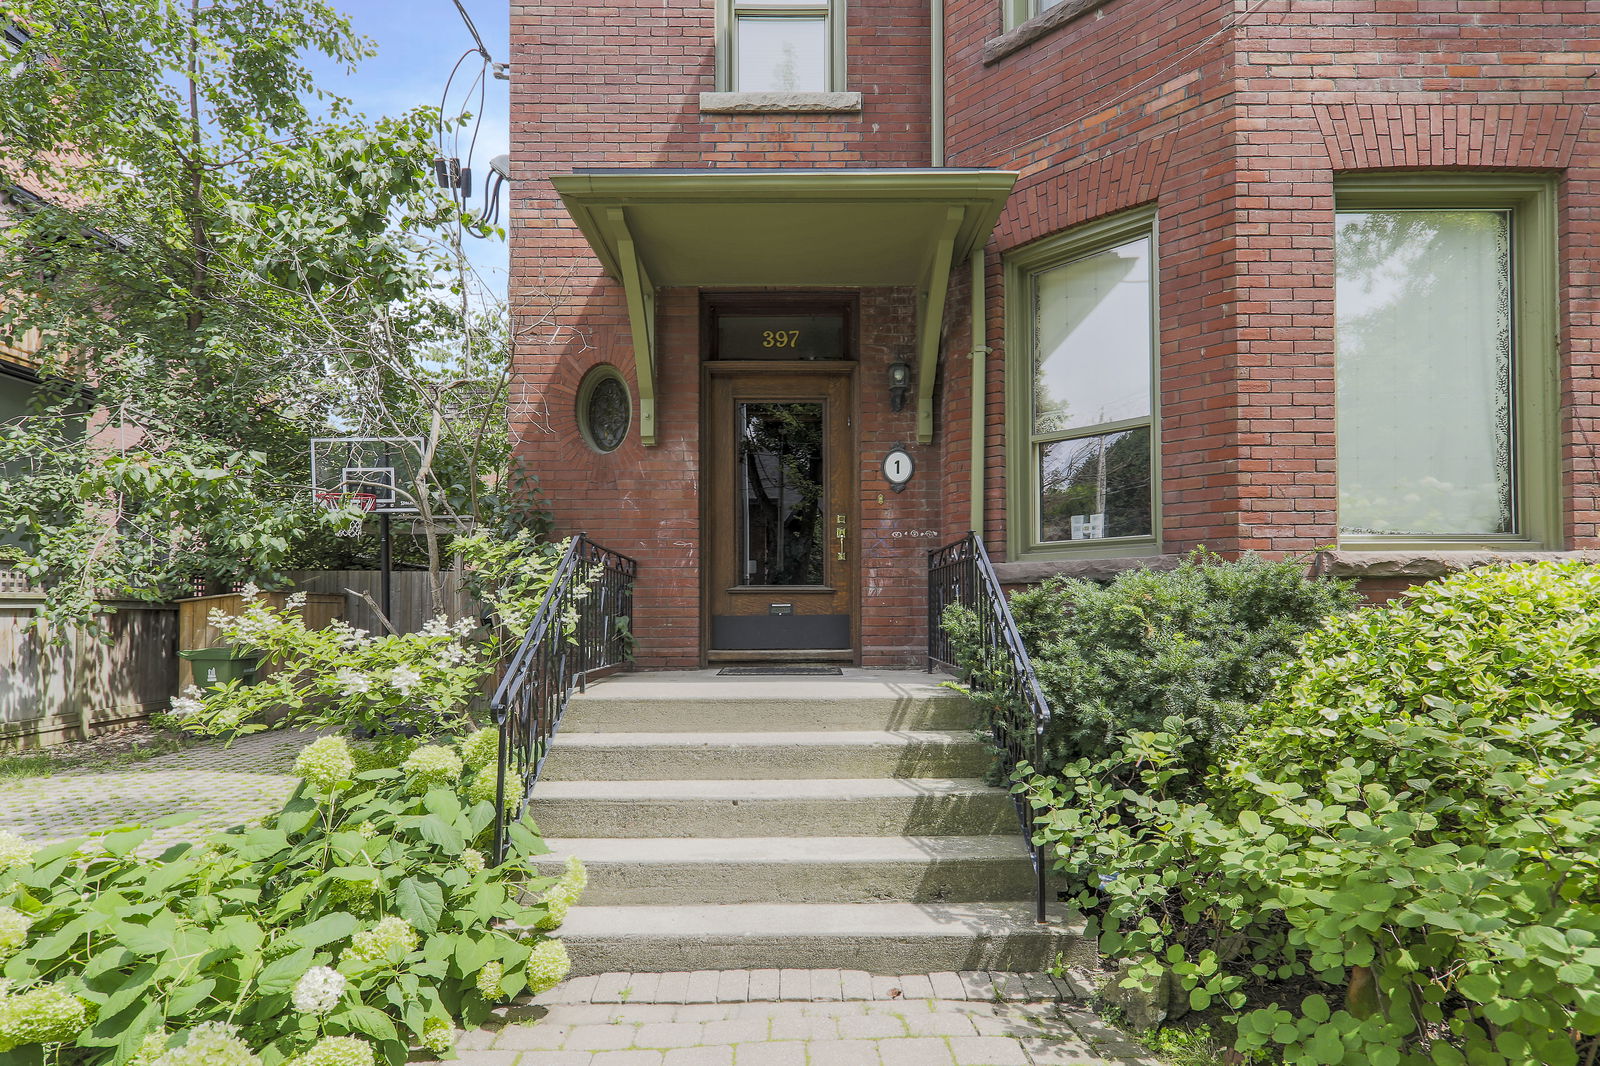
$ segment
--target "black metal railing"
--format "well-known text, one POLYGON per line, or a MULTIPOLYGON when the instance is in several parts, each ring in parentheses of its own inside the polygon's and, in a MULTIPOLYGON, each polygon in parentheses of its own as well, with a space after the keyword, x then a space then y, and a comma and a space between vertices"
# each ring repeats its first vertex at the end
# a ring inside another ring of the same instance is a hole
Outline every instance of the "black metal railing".
MULTIPOLYGON (((1036 766, 1042 763, 1044 739, 1052 714, 1039 685, 1032 662, 980 535, 971 531, 959 541, 929 552, 928 641, 928 670, 940 667, 965 676, 975 694, 988 702, 994 740, 1004 754, 1008 773, 1024 761, 1036 766), (948 608, 959 605, 970 612, 976 638, 972 661, 958 664, 954 641, 943 625, 948 608)), ((1033 812, 1024 794, 1013 793, 1018 817, 1032 856, 1036 878, 1037 921, 1046 922, 1047 870, 1043 845, 1035 841, 1033 812)))
POLYGON ((492 698, 491 710, 500 733, 496 804, 497 816, 493 858, 497 864, 505 858, 509 825, 522 815, 571 694, 583 690, 588 680, 619 668, 631 652, 634 579, 638 569, 635 560, 599 546, 580 533, 572 538, 525 637, 492 698))

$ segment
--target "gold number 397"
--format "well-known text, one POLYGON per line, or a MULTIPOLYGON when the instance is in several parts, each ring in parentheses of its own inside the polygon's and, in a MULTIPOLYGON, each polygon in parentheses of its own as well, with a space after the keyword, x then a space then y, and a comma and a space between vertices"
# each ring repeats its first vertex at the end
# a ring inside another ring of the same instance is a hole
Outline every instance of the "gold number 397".
POLYGON ((796 330, 790 331, 763 331, 763 348, 788 348, 797 346, 800 336, 800 331, 796 330))

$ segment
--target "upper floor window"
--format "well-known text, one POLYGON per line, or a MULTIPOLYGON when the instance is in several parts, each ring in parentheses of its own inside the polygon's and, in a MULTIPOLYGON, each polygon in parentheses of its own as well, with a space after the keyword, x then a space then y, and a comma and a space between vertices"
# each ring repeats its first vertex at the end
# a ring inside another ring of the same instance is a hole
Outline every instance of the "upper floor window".
POLYGON ((1007 30, 1014 27, 1059 5, 1064 0, 1003 0, 1006 16, 1005 21, 1007 30))
POLYGON ((1017 256, 1012 263, 1012 299, 1025 309, 1013 325, 1029 355, 1024 374, 1010 375, 1026 391, 1012 397, 1012 455, 1024 460, 1011 468, 1015 521, 1021 528, 1014 552, 1093 547, 1119 553, 1150 549, 1156 534, 1154 237, 1148 212, 1095 225, 1017 256))
POLYGON ((721 27, 719 55, 719 88, 727 92, 817 92, 842 91, 844 83, 843 0, 720 0, 719 11, 721 27))
POLYGON ((1556 479, 1550 455, 1555 426, 1551 416, 1549 326, 1554 295, 1549 274, 1554 235, 1542 184, 1491 179, 1422 179, 1353 185, 1341 190, 1336 222, 1336 408, 1340 538, 1349 545, 1387 546, 1406 541, 1469 544, 1548 540, 1554 536, 1556 479))

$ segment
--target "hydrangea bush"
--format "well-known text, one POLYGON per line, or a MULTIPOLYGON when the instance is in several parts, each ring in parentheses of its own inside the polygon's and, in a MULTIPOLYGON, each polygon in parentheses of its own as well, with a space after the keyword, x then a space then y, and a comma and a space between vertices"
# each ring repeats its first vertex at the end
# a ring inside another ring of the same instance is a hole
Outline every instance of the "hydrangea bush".
POLYGON ((564 947, 545 932, 583 888, 581 865, 559 878, 538 877, 530 861, 547 850, 528 824, 512 825, 508 861, 488 868, 477 850, 493 830, 493 804, 468 798, 477 782, 494 774, 495 744, 481 733, 416 749, 399 767, 358 768, 357 754, 339 737, 322 738, 304 749, 295 765, 302 782, 278 814, 194 844, 177 844, 151 860, 135 856, 153 829, 129 826, 40 849, 0 832, 0 1060, 11 1066, 71 1063, 75 1066, 398 1066, 413 1049, 446 1050, 455 1026, 477 1024, 496 1003, 558 983, 570 968, 564 947))
POLYGON ((171 716, 180 728, 202 734, 245 734, 275 727, 357 730, 397 743, 408 733, 434 734, 459 730, 495 663, 481 641, 472 639, 478 624, 469 618, 453 623, 437 617, 417 633, 375 636, 336 620, 324 629, 308 629, 300 612, 303 596, 296 594, 281 610, 262 600, 247 585, 243 613, 230 616, 214 610, 210 621, 225 643, 267 657, 276 668, 251 686, 232 681, 203 693, 194 687, 172 703, 171 716))

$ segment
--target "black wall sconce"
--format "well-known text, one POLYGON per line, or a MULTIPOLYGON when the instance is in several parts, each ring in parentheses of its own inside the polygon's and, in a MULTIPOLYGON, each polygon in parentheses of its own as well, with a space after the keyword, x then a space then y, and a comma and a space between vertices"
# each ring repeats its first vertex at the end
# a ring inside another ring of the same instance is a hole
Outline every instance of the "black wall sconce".
POLYGON ((898 412, 904 408, 907 395, 911 385, 911 368, 909 364, 903 361, 896 361, 888 367, 890 387, 891 411, 898 412))

